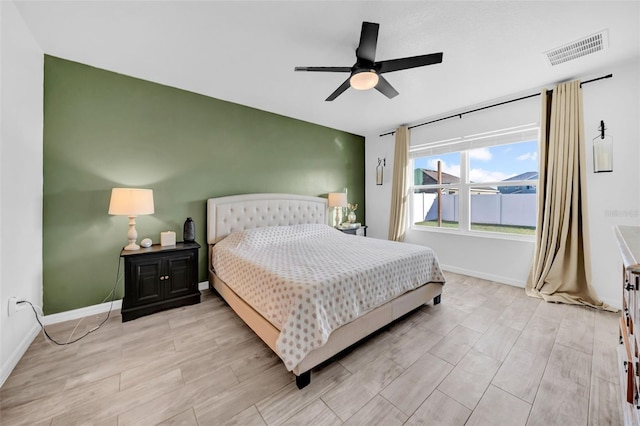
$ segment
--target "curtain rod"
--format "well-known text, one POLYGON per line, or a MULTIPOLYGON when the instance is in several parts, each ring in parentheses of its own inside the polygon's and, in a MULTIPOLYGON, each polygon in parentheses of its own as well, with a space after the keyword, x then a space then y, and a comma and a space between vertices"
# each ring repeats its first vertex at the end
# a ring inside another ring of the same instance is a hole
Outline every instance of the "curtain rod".
MULTIPOLYGON (((509 100, 486 106, 463 112, 455 114, 445 117, 437 119, 427 122, 414 125, 407 128, 412 129, 418 127, 449 119, 457 117, 462 118, 463 114, 464 115, 483 110, 526 99, 538 96, 540 96, 540 93, 535 93, 533 94, 509 100)), ((585 84, 591 83, 599 80, 606 79, 613 77, 613 74, 609 74, 600 77, 585 81, 580 83, 580 87, 585 84)), ((395 130, 379 135, 380 137, 395 134, 395 130)))

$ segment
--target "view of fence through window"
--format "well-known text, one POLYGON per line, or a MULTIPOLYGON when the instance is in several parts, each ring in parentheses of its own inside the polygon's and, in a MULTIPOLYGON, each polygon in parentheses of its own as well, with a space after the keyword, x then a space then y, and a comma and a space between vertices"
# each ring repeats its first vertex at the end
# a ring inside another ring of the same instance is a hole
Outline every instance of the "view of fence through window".
POLYGON ((536 140, 490 146, 436 155, 414 158, 414 185, 412 189, 412 221, 414 225, 458 229, 462 231, 481 231, 528 235, 534 235, 536 224, 536 189, 538 181, 538 145, 536 140))

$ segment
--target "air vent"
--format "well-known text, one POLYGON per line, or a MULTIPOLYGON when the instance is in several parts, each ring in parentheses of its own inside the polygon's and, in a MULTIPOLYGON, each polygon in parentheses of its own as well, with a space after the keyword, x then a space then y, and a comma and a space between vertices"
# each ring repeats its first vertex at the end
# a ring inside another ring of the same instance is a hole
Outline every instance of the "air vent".
POLYGON ((573 60, 605 49, 608 47, 608 30, 605 30, 573 42, 567 44, 558 48, 545 52, 550 64, 553 66, 573 60))

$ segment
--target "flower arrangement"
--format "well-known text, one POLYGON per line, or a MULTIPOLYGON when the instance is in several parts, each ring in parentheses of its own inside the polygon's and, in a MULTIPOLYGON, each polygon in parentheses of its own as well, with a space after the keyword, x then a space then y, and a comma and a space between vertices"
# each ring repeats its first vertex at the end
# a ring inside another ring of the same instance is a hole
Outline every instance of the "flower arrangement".
POLYGON ((356 210, 358 206, 358 204, 353 204, 349 203, 348 202, 347 207, 349 211, 347 218, 349 223, 355 223, 356 219, 355 209, 356 210))

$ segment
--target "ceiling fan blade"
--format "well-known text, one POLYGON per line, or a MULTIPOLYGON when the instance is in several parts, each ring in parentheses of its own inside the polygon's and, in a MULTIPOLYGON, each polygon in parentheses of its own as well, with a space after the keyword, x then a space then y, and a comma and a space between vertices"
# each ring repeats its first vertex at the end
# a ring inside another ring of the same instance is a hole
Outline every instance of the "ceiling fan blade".
POLYGON ((399 94, 391 85, 385 78, 380 75, 379 74, 379 79, 378 83, 375 87, 376 91, 377 90, 386 96, 390 99, 393 98, 399 94))
POLYGON ((334 91, 325 101, 332 101, 345 91, 350 87, 350 79, 348 78, 345 82, 334 91))
POLYGON ((441 63, 443 56, 443 52, 436 53, 398 59, 376 62, 376 67, 380 73, 384 73, 407 69, 441 63))
POLYGON ((311 66, 313 67, 296 67, 295 66, 294 71, 304 71, 325 72, 350 72, 352 71, 351 67, 315 67, 311 66))
POLYGON ((362 60, 373 63, 375 61, 375 57, 377 42, 379 28, 379 24, 367 22, 363 22, 361 32, 360 42, 356 51, 356 55, 359 61, 362 60))

